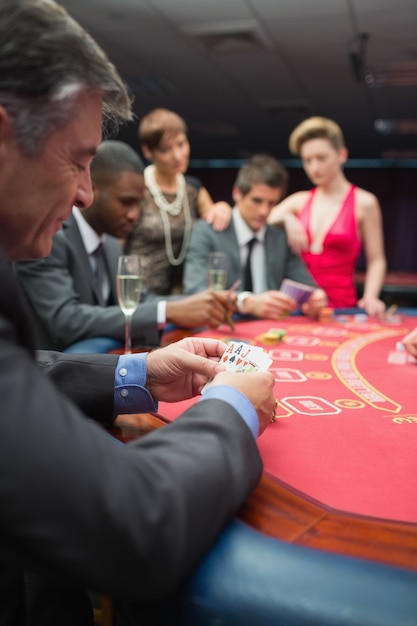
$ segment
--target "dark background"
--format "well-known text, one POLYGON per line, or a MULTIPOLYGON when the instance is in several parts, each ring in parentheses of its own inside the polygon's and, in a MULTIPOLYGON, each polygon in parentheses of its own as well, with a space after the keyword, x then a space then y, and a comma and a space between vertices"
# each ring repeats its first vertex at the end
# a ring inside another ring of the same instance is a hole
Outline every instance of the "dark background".
POLYGON ((138 119, 154 107, 167 107, 181 114, 188 122, 192 156, 190 172, 199 176, 215 199, 229 199, 236 169, 241 161, 258 152, 267 152, 277 157, 290 171, 289 192, 310 187, 303 172, 288 150, 288 135, 298 123, 310 115, 321 115, 335 119, 343 129, 349 153, 346 173, 350 180, 376 194, 382 207, 389 270, 417 272, 416 236, 417 232, 417 0, 221 0, 62 0, 61 4, 95 37, 117 67, 133 94, 136 119, 121 130, 119 137, 140 152, 137 130, 138 119))
MULTIPOLYGON (((345 172, 347 177, 352 183, 365 188, 375 194, 380 202, 383 218, 385 245, 388 267, 390 271, 417 272, 417 202, 416 183, 417 169, 393 168, 389 169, 373 168, 347 168, 345 172)), ((202 180, 215 200, 227 200, 232 204, 231 191, 237 172, 237 168, 215 169, 192 168, 189 172, 202 180)), ((311 189, 311 184, 301 168, 287 168, 289 172, 288 194, 303 189, 311 189)), ((363 254, 358 261, 358 269, 365 269, 363 254)))

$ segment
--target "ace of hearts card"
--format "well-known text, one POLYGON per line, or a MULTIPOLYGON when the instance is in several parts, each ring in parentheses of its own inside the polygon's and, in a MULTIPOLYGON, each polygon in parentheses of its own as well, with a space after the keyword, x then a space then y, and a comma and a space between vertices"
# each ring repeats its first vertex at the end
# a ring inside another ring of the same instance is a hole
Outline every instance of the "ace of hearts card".
POLYGON ((242 342, 231 342, 223 354, 219 362, 224 365, 228 371, 239 372, 262 371, 266 371, 272 363, 272 359, 265 353, 263 349, 257 346, 253 346, 242 342))

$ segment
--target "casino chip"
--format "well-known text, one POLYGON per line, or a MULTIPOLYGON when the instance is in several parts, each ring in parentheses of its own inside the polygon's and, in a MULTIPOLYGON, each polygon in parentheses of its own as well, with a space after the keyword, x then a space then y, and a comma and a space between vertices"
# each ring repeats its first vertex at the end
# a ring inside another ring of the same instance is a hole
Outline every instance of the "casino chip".
POLYGON ((282 341, 285 337, 287 333, 284 329, 276 328, 272 328, 267 331, 258 337, 259 341, 265 344, 272 345, 282 341))

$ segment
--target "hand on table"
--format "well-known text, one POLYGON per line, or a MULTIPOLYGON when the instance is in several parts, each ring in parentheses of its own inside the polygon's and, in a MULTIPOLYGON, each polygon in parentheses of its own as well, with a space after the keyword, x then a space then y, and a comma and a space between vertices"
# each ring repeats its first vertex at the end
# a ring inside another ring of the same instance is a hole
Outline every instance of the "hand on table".
POLYGON ((375 297, 362 297, 357 303, 357 307, 364 309, 369 316, 380 317, 384 314, 386 306, 383 301, 375 297))
POLYGON ((174 402, 184 400, 198 395, 208 379, 212 378, 219 372, 225 370, 224 366, 219 364, 219 360, 228 346, 224 343, 215 339, 203 338, 187 338, 162 348, 150 352, 147 358, 147 377, 146 386, 154 399, 167 402, 174 402))
POLYGON ((417 358, 417 327, 414 329, 403 338, 402 342, 404 346, 408 353, 412 355, 413 357, 417 358))
POLYGON ((242 392, 249 400, 253 405, 257 413, 259 422, 259 435, 262 433, 270 422, 274 413, 275 401, 273 390, 275 380, 272 372, 248 372, 240 373, 223 371, 216 375, 210 385, 210 387, 218 385, 228 385, 242 392))

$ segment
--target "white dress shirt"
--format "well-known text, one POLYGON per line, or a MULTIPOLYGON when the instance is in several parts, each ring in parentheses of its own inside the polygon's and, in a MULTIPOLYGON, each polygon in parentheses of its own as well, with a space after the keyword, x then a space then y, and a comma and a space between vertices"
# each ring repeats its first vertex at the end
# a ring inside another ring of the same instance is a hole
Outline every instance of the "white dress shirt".
POLYGON ((253 285, 253 292, 257 294, 265 292, 267 289, 264 242, 266 230, 266 226, 256 232, 250 228, 240 214, 238 207, 234 207, 232 214, 233 222, 239 246, 241 265, 245 266, 248 250, 247 243, 255 237, 257 241, 253 246, 251 258, 252 279, 253 285))

